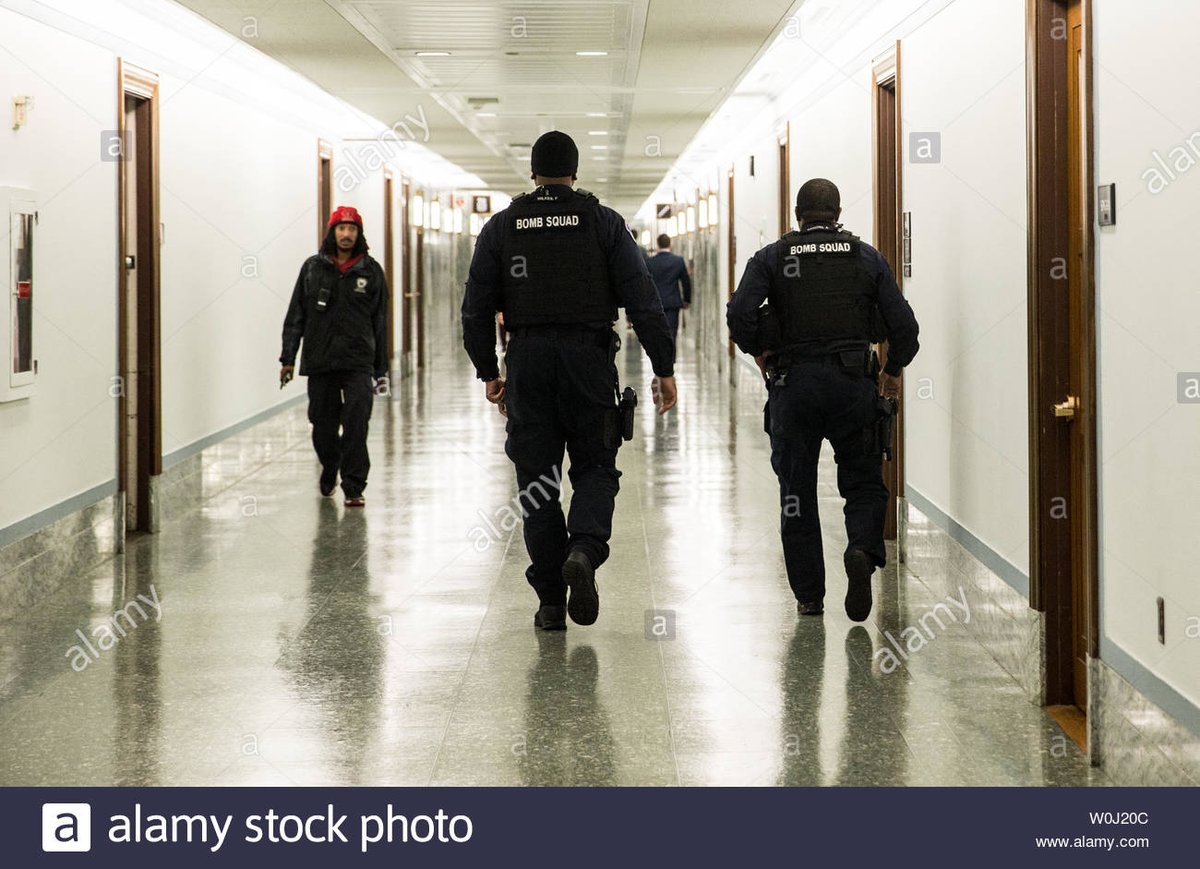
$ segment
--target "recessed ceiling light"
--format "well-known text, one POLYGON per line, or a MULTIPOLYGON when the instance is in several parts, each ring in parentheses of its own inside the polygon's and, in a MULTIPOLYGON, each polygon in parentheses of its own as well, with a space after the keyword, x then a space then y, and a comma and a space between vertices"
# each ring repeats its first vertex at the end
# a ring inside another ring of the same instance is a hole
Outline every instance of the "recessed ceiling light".
POLYGON ((585 117, 607 117, 607 113, 601 112, 588 112, 585 117))
POLYGON ((577 51, 575 55, 582 57, 599 57, 608 55, 608 51, 577 51))
POLYGON ((495 117, 498 115, 493 112, 478 112, 477 117, 495 117))
POLYGON ((437 50, 428 50, 424 51, 418 51, 414 54, 419 57, 437 57, 450 56, 452 52, 437 50))
POLYGON ((608 131, 599 130, 588 131, 588 135, 595 136, 605 136, 609 135, 608 131))
POLYGON ((607 182, 609 178, 603 177, 601 177, 596 179, 597 182, 607 182))
POLYGON ((592 145, 589 147, 593 150, 607 150, 609 146, 605 145, 592 145))

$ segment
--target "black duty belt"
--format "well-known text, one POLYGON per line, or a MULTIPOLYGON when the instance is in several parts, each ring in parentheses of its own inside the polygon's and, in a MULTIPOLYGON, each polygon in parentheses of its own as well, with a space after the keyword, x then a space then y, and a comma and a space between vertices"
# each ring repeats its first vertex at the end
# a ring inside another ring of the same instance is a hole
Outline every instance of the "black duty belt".
POLYGON ((512 335, 520 337, 546 337, 561 338, 608 349, 613 334, 611 329, 586 326, 554 325, 539 325, 536 326, 517 327, 509 330, 512 335))
POLYGON ((869 377, 875 377, 878 373, 878 360, 873 348, 869 347, 814 353, 801 353, 790 351, 784 351, 767 357, 766 364, 770 371, 785 371, 794 365, 804 363, 820 363, 837 365, 845 370, 859 372, 869 377))

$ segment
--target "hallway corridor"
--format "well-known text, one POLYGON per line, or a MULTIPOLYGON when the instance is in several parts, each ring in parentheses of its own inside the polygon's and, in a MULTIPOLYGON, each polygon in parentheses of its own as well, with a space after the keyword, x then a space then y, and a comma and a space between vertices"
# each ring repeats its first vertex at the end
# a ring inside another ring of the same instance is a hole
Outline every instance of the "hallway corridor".
MULTIPOLYGON (((785 581, 778 537, 778 496, 762 424, 763 391, 746 365, 735 363, 736 389, 687 343, 679 360, 680 407, 657 419, 648 398, 649 366, 629 332, 617 366, 642 395, 634 440, 622 448, 612 558, 598 573, 602 609, 597 625, 556 634, 535 632, 520 529, 507 522, 516 487, 503 448, 503 422, 483 397, 454 335, 436 328, 427 367, 376 404, 369 437, 373 464, 365 511, 317 495, 317 471, 302 403, 204 452, 204 508, 167 523, 160 534, 131 538, 127 551, 67 583, 49 599, 0 624, 0 772, 2 785, 1074 785, 1110 784, 965 627, 952 620, 902 662, 888 643, 942 601, 953 576, 918 576, 893 564, 875 576, 875 610, 865 626, 853 626, 842 611, 841 508, 827 446, 820 483, 829 588, 824 618, 798 618, 785 581), (70 651, 86 633, 142 594, 142 613, 108 649, 70 651), (648 637, 652 609, 663 615, 672 637, 648 637)), ((920 546, 920 523, 911 528, 910 547, 920 546)))

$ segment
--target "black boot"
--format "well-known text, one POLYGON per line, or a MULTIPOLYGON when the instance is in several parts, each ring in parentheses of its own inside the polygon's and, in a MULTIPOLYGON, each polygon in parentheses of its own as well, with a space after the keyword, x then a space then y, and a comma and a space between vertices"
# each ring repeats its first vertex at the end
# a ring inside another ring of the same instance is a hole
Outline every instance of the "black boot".
POLYGON ((561 571, 569 593, 566 609, 572 620, 581 625, 591 625, 597 620, 599 607, 598 593, 595 581, 595 570, 590 561, 582 551, 574 550, 568 555, 561 571))
POLYGON ((566 631, 566 607, 561 605, 542 605, 535 614, 534 623, 535 627, 545 631, 566 631))
POLYGON ((852 548, 847 550, 844 556, 844 563, 848 580, 848 588, 845 600, 845 609, 848 616, 852 621, 859 622, 865 621, 871 612, 872 604, 871 578, 875 568, 874 562, 865 552, 852 548))

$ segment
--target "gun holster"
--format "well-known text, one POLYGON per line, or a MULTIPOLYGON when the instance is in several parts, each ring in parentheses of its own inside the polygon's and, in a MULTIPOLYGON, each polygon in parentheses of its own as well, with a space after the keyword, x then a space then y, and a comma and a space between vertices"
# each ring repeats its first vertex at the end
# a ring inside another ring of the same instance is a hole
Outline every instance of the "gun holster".
POLYGON ((777 316, 769 303, 765 303, 758 310, 758 317, 756 327, 756 340, 758 347, 768 350, 774 350, 782 344, 782 328, 777 316))
POLYGON ((876 421, 865 431, 864 436, 869 452, 876 455, 881 454, 885 460, 892 460, 893 456, 896 416, 898 412, 898 403, 896 399, 884 396, 877 396, 875 400, 876 421))
POLYGON ((638 401, 636 392, 630 387, 626 387, 623 392, 622 397, 618 405, 621 425, 621 437, 623 441, 632 441, 635 412, 638 401))
POLYGON ((860 350, 840 351, 837 355, 840 364, 847 372, 859 373, 871 379, 877 379, 880 370, 878 357, 873 347, 868 347, 865 353, 860 350))
POLYGON ((786 353, 773 353, 765 359, 767 387, 786 385, 787 376, 794 361, 793 357, 786 353))
MULTIPOLYGON (((606 449, 618 449, 623 441, 632 440, 635 410, 637 405, 637 393, 628 385, 621 393, 617 404, 605 412, 603 428, 603 442, 606 449)), ((621 346, 620 336, 613 330, 609 343, 609 365, 615 365, 615 357, 621 346)), ((615 382, 615 386, 619 389, 619 382, 615 382)))
POLYGON ((625 387, 620 400, 617 405, 606 410, 604 420, 603 442, 606 449, 617 449, 623 441, 628 441, 632 439, 637 396, 634 390, 630 387, 625 387))

